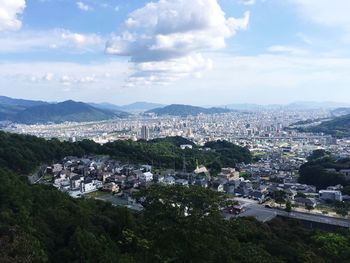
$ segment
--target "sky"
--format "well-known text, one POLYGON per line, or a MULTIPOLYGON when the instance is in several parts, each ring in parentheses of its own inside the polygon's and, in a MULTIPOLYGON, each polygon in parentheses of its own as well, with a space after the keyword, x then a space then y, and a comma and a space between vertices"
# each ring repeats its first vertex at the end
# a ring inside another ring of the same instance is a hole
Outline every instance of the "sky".
POLYGON ((350 0, 149 0, 0 0, 0 95, 20 98, 56 101, 71 99, 88 102, 108 102, 118 104, 126 104, 138 101, 158 102, 167 104, 178 103, 201 105, 220 105, 240 103, 281 104, 297 101, 325 101, 348 102, 350 98, 350 29, 350 0))

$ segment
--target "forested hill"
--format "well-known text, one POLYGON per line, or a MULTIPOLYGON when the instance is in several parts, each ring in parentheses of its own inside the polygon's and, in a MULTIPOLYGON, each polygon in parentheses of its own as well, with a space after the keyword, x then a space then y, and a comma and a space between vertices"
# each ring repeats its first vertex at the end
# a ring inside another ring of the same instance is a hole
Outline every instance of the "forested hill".
POLYGON ((166 106, 162 108, 158 108, 151 110, 150 110, 145 113, 153 113, 159 116, 165 115, 176 116, 180 116, 184 117, 189 116, 195 116, 201 114, 214 114, 227 113, 231 111, 232 110, 221 108, 206 108, 187 105, 174 104, 172 105, 166 106))
MULTIPOLYGON (((350 232, 328 233, 324 232, 318 233, 305 230, 294 222, 273 221, 265 225, 252 219, 239 218, 231 220, 224 220, 219 209, 223 203, 223 196, 216 192, 198 187, 165 187, 155 186, 142 191, 136 196, 142 203, 145 209, 141 214, 132 212, 126 208, 117 208, 108 203, 87 199, 76 200, 52 187, 41 185, 30 185, 18 175, 34 169, 40 162, 48 162, 54 158, 60 158, 65 155, 82 155, 91 151, 96 152, 108 150, 116 155, 128 153, 137 160, 140 156, 133 156, 133 149, 147 149, 148 154, 163 154, 164 149, 159 148, 153 149, 153 145, 166 147, 174 143, 174 139, 148 143, 142 142, 135 145, 130 142, 109 144, 106 148, 88 141, 73 144, 60 142, 56 140, 47 141, 30 136, 8 134, 0 132, 0 260, 6 263, 19 262, 23 263, 40 262, 85 262, 89 263, 136 262, 154 263, 169 262, 192 262, 196 263, 215 262, 257 262, 261 263, 280 262, 350 262, 350 232), (174 207, 174 202, 179 205, 174 207)), ((226 143, 220 143, 211 146, 221 150, 230 148, 226 143)))
POLYGON ((50 162, 53 160, 57 160, 69 155, 81 156, 89 154, 102 154, 109 155, 117 159, 130 162, 152 164, 157 168, 173 168, 182 169, 183 165, 183 159, 186 158, 186 167, 189 169, 194 169, 197 163, 205 165, 215 173, 225 166, 233 166, 237 163, 243 162, 248 163, 252 160, 248 149, 240 147, 228 142, 222 141, 208 143, 205 147, 211 147, 212 151, 203 151, 201 148, 194 145, 193 149, 180 150, 180 144, 192 144, 192 142, 180 137, 171 137, 147 142, 143 141, 136 142, 130 141, 118 141, 106 144, 102 146, 92 141, 86 140, 72 144, 67 142, 61 142, 55 139, 49 141, 32 136, 19 135, 0 132, 0 165, 4 166, 21 173, 27 173, 33 170, 37 166, 44 162, 50 162))
POLYGON ((348 114, 343 116, 337 117, 332 120, 324 122, 317 126, 313 127, 307 128, 307 131, 316 132, 322 132, 328 134, 329 134, 340 137, 350 137, 350 114, 348 114))
POLYGON ((342 190, 343 194, 350 194, 350 181, 346 179, 345 175, 338 172, 342 169, 350 169, 350 158, 338 159, 333 158, 329 153, 323 150, 317 150, 308 158, 308 162, 301 166, 299 171, 300 175, 299 179, 300 183, 303 183, 316 186, 318 190, 325 189, 329 186, 334 186, 339 184, 344 187, 342 190))

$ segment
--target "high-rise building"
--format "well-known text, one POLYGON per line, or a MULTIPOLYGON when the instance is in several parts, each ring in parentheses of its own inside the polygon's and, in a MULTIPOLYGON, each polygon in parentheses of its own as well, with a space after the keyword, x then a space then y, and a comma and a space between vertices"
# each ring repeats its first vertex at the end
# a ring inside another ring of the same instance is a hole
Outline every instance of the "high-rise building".
POLYGON ((149 132, 149 128, 148 127, 144 125, 143 127, 142 125, 141 132, 141 139, 145 140, 149 140, 150 136, 149 132))

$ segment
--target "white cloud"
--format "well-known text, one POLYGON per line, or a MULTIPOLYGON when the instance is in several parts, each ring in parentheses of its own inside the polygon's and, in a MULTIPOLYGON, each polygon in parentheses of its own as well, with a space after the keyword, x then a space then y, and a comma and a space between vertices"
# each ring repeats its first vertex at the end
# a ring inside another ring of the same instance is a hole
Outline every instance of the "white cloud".
POLYGON ((129 78, 129 83, 125 86, 135 86, 164 85, 177 80, 183 78, 190 76, 196 77, 200 77, 202 72, 211 69, 213 64, 210 59, 206 59, 200 54, 195 54, 195 55, 183 57, 166 61, 156 61, 136 63, 133 65, 132 69, 134 72, 129 78))
POLYGON ((0 53, 11 52, 16 52, 41 51, 47 49, 52 49, 85 52, 93 51, 99 48, 103 50, 103 39, 99 35, 93 34, 81 34, 62 29, 53 29, 55 30, 41 31, 22 31, 14 33, 10 32, 0 34, 1 41, 0 42, 0 53))
POLYGON ((306 55, 308 54, 307 50, 301 48, 290 46, 279 45, 275 45, 268 48, 268 51, 274 53, 279 53, 283 54, 296 55, 301 56, 306 55))
POLYGON ((0 31, 2 31, 17 30, 21 28, 22 24, 22 23, 19 16, 22 14, 24 10, 26 5, 25 0, 0 0, 0 31))
POLYGON ((239 4, 240 3, 244 5, 254 5, 256 2, 256 0, 239 0, 239 4))
POLYGON ((69 31, 62 31, 60 35, 60 36, 63 41, 68 41, 66 42, 71 43, 77 47, 90 46, 95 46, 101 43, 102 41, 101 37, 95 34, 91 34, 87 35, 77 33, 73 33, 69 31))
POLYGON ((220 49, 225 47, 225 39, 234 36, 237 30, 244 30, 248 28, 250 13, 246 12, 243 18, 238 19, 231 17, 226 19, 225 14, 216 0, 161 0, 157 2, 150 2, 143 7, 131 13, 123 24, 124 29, 122 33, 113 37, 106 45, 106 54, 131 57, 131 61, 135 63, 134 67, 135 73, 130 77, 129 81, 134 82, 137 75, 136 84, 143 79, 145 83, 149 84, 160 83, 165 83, 169 80, 177 79, 182 76, 187 76, 194 72, 198 75, 198 68, 206 69, 210 63, 199 55, 194 55, 202 51, 208 51, 220 49), (173 68, 179 68, 181 67, 187 68, 184 73, 174 72, 173 68), (144 69, 144 65, 147 65, 147 70, 144 69))
POLYGON ((116 91, 122 86, 123 74, 125 74, 125 63, 117 62, 89 64, 84 64, 61 62, 35 62, 31 63, 0 63, 0 83, 13 83, 13 86, 1 85, 5 90, 18 89, 18 92, 23 91, 23 86, 29 82, 38 87, 45 87, 45 89, 41 89, 43 96, 48 89, 62 90, 69 85, 73 89, 80 90, 83 88, 93 88, 100 90, 107 86, 113 86, 116 91), (119 81, 121 85, 117 85, 119 81))
POLYGON ((89 11, 93 10, 92 7, 91 7, 88 5, 80 1, 76 3, 78 8, 83 11, 89 11))

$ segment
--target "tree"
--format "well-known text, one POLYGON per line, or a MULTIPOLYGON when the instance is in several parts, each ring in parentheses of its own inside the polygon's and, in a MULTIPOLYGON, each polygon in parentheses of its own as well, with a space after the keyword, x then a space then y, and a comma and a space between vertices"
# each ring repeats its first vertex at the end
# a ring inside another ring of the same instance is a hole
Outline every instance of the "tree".
POLYGON ((274 199, 276 203, 280 204, 280 206, 285 202, 286 194, 284 191, 281 190, 273 192, 272 198, 274 199))
POLYGON ((312 152, 312 153, 307 159, 309 162, 312 161, 323 158, 329 155, 330 153, 322 149, 319 149, 312 152))
POLYGON ((286 209, 285 210, 289 213, 290 213, 292 209, 292 205, 290 201, 288 200, 286 203, 286 209))
POLYGON ((343 236, 339 234, 333 233, 323 233, 323 232, 315 235, 312 239, 315 244, 318 248, 321 253, 326 255, 332 258, 331 262, 349 262, 350 258, 350 249, 349 242, 350 244, 350 239, 343 236))

